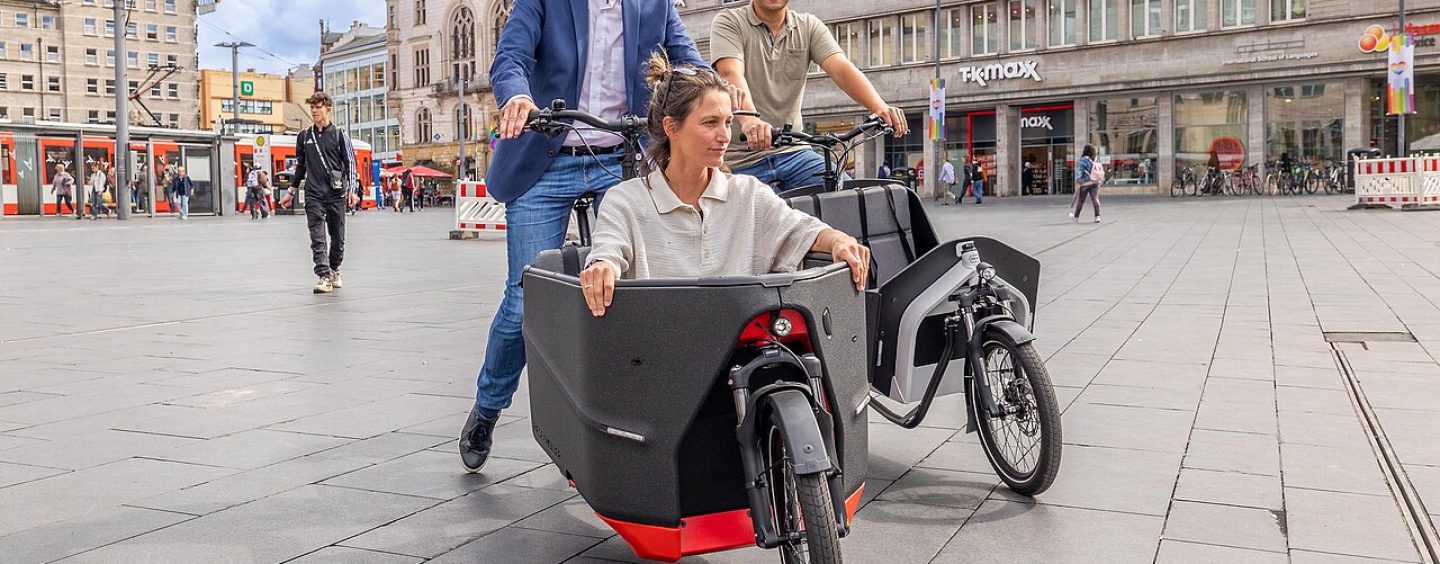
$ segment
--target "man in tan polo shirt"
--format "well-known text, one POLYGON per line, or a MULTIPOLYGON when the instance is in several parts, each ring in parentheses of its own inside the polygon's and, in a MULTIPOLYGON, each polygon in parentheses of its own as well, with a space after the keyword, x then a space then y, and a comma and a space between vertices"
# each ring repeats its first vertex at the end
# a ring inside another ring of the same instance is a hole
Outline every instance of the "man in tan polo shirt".
POLYGON ((869 81, 845 55, 824 23, 817 16, 788 10, 789 0, 753 0, 749 5, 723 10, 714 19, 711 33, 710 56, 716 71, 746 94, 739 109, 756 111, 761 117, 738 116, 735 122, 736 133, 724 160, 734 173, 754 176, 782 192, 800 187, 819 184, 825 163, 820 155, 803 146, 771 148, 771 130, 788 123, 799 129, 807 73, 810 63, 816 63, 839 88, 857 103, 882 119, 893 128, 897 137, 907 134, 908 126, 903 110, 886 104, 869 81))

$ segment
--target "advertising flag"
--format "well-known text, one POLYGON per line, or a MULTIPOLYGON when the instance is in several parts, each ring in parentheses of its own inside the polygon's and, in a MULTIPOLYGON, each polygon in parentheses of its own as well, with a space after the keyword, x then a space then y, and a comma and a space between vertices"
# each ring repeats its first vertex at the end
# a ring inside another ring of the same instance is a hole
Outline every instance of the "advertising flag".
POLYGON ((1388 100, 1387 115, 1414 114, 1414 46, 1412 38, 1409 34, 1397 34, 1390 42, 1387 82, 1388 100))

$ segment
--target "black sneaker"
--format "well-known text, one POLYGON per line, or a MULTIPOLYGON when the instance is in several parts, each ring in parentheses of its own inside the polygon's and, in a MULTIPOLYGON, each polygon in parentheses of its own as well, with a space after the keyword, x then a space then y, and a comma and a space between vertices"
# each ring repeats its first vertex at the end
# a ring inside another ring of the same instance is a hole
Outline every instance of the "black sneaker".
POLYGON ((486 462, 490 453, 493 432, 498 419, 484 419, 477 410, 473 407, 459 437, 459 450, 464 468, 468 473, 478 473, 486 462))

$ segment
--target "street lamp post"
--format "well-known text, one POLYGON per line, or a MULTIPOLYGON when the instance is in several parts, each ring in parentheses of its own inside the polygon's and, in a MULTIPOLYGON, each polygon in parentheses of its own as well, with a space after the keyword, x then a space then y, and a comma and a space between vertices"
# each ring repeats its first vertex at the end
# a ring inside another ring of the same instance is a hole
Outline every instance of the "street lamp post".
MULTIPOLYGON (((126 77, 128 56, 126 50, 126 32, 128 28, 125 11, 129 0, 115 0, 113 11, 114 26, 115 69, 116 91, 123 94, 115 96, 116 117, 115 122, 116 127, 114 169, 115 173, 116 195, 115 201, 117 218, 121 220, 129 220, 130 214, 129 161, 128 101, 131 94, 126 77)), ((101 202, 92 202, 93 207, 101 202)))
MULTIPOLYGON (((944 153, 944 125, 942 117, 941 122, 933 124, 936 134, 932 142, 932 149, 931 166, 926 169, 929 184, 937 197, 944 198, 939 180, 943 165, 942 160, 944 153)), ((941 0, 936 0, 934 18, 933 34, 934 38, 933 49, 935 88, 939 88, 941 73, 940 48, 941 0)), ((940 101, 942 110, 946 101, 942 97, 940 101)), ((932 120, 935 112, 931 112, 932 120)))
POLYGON ((456 180, 468 180, 466 161, 465 138, 469 133, 469 116, 466 105, 465 96, 465 79, 464 75, 457 75, 459 100, 457 110, 459 123, 457 129, 459 145, 459 157, 457 161, 456 174, 456 180))
MULTIPOLYGON (((1401 111, 1398 115, 1398 133, 1397 156, 1403 157, 1407 154, 1405 145, 1406 143, 1406 113, 1401 111)), ((1398 34, 1405 34, 1405 4, 1404 0, 1399 0, 1399 5, 1398 34)), ((1407 42, 1411 38, 1405 36, 1407 42)), ((1405 47, 1402 42, 1401 48, 1405 47)))
MULTIPOLYGON (((215 44, 215 46, 231 49, 232 53, 232 108, 233 112, 232 127, 230 133, 234 134, 238 128, 240 117, 239 81, 238 78, 238 49, 246 47, 254 47, 254 45, 244 41, 215 44)), ((222 134, 226 131, 222 124, 222 134)))

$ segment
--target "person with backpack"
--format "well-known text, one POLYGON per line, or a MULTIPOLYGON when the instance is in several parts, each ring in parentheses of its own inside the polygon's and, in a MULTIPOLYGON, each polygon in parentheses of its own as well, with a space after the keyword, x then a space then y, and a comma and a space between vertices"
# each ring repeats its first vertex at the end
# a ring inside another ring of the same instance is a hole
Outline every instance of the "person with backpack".
POLYGON ((1093 223, 1100 223, 1100 205, 1098 195, 1099 187, 1104 180, 1104 166, 1095 160, 1096 152, 1094 146, 1086 144, 1082 152, 1082 156, 1076 167, 1077 188, 1074 211, 1069 214, 1070 218, 1078 222, 1087 196, 1091 202, 1094 213, 1093 223))

